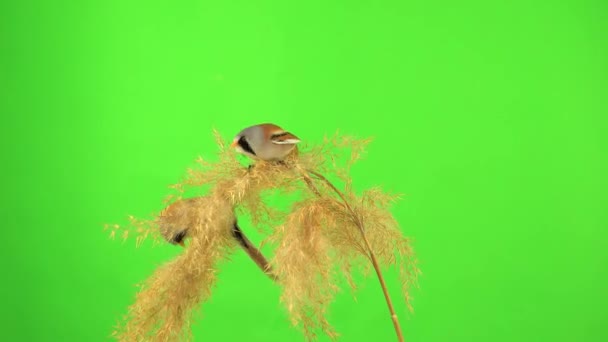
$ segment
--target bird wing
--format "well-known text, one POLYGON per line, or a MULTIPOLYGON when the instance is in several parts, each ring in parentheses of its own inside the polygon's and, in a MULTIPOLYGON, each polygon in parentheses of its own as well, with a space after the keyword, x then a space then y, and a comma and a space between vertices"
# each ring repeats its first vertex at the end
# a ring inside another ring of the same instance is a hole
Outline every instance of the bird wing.
POLYGON ((282 132, 271 135, 270 140, 272 143, 277 144, 296 144, 300 142, 300 139, 296 136, 291 133, 287 132, 282 132))

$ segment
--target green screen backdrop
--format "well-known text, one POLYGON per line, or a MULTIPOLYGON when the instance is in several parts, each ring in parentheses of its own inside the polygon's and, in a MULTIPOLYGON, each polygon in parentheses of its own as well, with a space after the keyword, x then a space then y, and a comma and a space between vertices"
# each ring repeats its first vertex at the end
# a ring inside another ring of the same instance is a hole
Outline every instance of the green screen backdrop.
MULTIPOLYGON (((407 341, 608 341, 607 317, 608 291, 608 138, 608 4, 604 1, 232 1, 4 1, 0 6, 0 95, 3 187, 1 340, 8 341, 107 341, 114 324, 133 301, 137 284, 181 250, 169 245, 135 247, 134 241, 109 240, 104 223, 126 223, 129 213, 142 218, 161 208, 169 185, 178 181, 198 156, 215 156, 214 127, 229 141, 243 126, 273 121, 311 145, 336 132, 374 139, 365 156, 353 169, 354 187, 360 191, 375 185, 405 195, 393 210, 406 236, 412 237, 422 274, 413 295, 414 313, 409 313, 400 295, 395 271, 384 271, 407 341)), ((194 324, 195 341, 303 341, 303 335, 291 327, 279 299, 280 292, 242 252, 222 268, 213 297, 200 311, 204 318, 194 324)), ((365 278, 354 302, 347 285, 331 307, 330 319, 346 341, 396 341, 377 279, 365 278)), ((263 237, 249 229, 251 238, 257 242, 263 237)))

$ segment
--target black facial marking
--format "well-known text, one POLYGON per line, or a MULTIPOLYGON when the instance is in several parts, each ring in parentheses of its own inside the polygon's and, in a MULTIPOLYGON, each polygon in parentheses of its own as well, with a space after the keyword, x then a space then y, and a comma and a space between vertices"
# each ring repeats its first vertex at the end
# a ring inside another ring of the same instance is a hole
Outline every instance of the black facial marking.
POLYGON ((187 233, 187 230, 182 230, 173 236, 173 238, 171 242, 177 244, 181 243, 185 237, 187 233))
POLYGON ((252 155, 256 155, 256 154, 250 146, 248 142, 246 140, 244 136, 242 136, 238 141, 238 145, 245 151, 252 154, 252 155))

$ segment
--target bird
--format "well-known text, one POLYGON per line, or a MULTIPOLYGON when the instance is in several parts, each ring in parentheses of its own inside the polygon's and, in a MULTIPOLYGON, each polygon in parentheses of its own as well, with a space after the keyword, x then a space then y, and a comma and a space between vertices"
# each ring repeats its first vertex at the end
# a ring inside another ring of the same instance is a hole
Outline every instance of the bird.
MULTIPOLYGON (((197 207, 209 205, 210 197, 196 197, 179 200, 171 204, 161 211, 158 222, 161 235, 168 243, 186 248, 185 240, 192 238, 194 227, 200 219, 197 207)), ((273 280, 277 280, 276 276, 273 272, 271 265, 265 257, 247 237, 238 224, 235 218, 231 226, 231 235, 258 266, 273 280)))
POLYGON ((197 198, 190 198, 176 201, 162 210, 159 216, 159 228, 161 234, 167 242, 185 247, 184 239, 189 238, 189 228, 196 222, 197 216, 194 207, 204 204, 205 197, 199 197, 197 198))
POLYGON ((249 157, 255 160, 274 161, 281 161, 296 149, 297 145, 301 141, 298 137, 275 124, 271 123, 263 123, 243 128, 234 138, 230 146, 236 149, 236 151, 249 157))

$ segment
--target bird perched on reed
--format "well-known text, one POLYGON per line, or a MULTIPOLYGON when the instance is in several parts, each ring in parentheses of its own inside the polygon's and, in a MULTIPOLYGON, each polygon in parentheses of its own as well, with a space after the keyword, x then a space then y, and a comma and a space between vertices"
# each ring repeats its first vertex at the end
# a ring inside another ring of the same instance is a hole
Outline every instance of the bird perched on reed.
MULTIPOLYGON (((161 211, 158 222, 161 235, 165 240, 171 244, 186 247, 185 240, 191 238, 193 233, 193 227, 200 221, 198 208, 209 205, 210 197, 195 197, 186 199, 179 200, 171 204, 161 211)), ((264 256, 247 237, 240 227, 235 219, 231 229, 231 235, 258 266, 271 278, 277 280, 269 263, 264 256)))
POLYGON ((271 123, 264 123, 245 128, 238 133, 233 140, 231 147, 235 148, 237 152, 244 154, 255 160, 276 161, 281 161, 297 148, 297 144, 301 141, 298 137, 276 125, 271 123))

